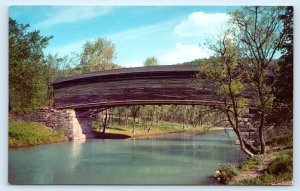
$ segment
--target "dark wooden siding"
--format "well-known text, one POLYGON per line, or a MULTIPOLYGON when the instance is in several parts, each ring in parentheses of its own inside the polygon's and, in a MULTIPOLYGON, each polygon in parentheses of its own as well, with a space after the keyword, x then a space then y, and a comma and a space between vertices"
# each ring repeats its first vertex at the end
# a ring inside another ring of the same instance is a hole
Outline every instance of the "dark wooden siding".
POLYGON ((210 83, 203 79, 195 83, 194 75, 198 71, 193 68, 190 71, 186 70, 180 71, 176 70, 162 71, 150 71, 141 73, 135 73, 135 75, 129 71, 128 73, 104 75, 94 76, 87 77, 71 78, 68 80, 60 80, 53 84, 54 88, 54 99, 55 107, 59 109, 66 108, 87 108, 111 106, 133 105, 138 104, 195 104, 214 105, 219 103, 218 100, 214 83, 210 83))

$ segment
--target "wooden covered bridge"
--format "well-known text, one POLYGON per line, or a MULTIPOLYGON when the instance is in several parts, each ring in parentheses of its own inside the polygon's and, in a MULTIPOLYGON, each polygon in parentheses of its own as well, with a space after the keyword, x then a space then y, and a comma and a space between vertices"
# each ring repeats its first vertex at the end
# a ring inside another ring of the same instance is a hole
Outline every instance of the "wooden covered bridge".
POLYGON ((170 65, 166 66, 161 66, 143 67, 120 69, 104 71, 68 77, 62 77, 57 79, 53 82, 54 94, 54 100, 55 108, 60 109, 82 109, 103 108, 120 106, 139 105, 147 105, 151 104, 160 105, 167 104, 190 105, 215 105, 220 103, 216 94, 216 89, 215 84, 204 79, 196 82, 195 75, 199 70, 198 65, 170 65))
POLYGON ((89 116, 94 112, 98 112, 112 107, 136 105, 165 105, 169 104, 184 105, 202 105, 213 106, 222 104, 218 97, 215 83, 201 78, 196 80, 195 76, 199 71, 198 65, 169 65, 167 66, 159 66, 131 68, 103 71, 69 77, 62 77, 57 79, 53 82, 54 94, 54 107, 57 109, 70 109, 74 111, 74 117, 77 117, 81 126, 89 126, 89 116))

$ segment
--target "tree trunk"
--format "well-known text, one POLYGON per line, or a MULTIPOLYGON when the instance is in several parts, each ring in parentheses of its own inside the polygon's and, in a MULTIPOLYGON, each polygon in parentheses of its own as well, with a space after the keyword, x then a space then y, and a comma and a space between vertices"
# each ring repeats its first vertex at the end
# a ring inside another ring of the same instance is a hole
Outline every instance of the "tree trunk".
POLYGON ((234 113, 233 120, 230 116, 229 112, 226 112, 227 118, 230 124, 237 136, 240 143, 240 147, 242 151, 243 151, 248 155, 251 157, 255 156, 254 155, 250 150, 245 147, 244 141, 241 136, 240 134, 239 127, 238 119, 237 110, 233 110, 235 111, 234 113))
POLYGON ((113 125, 114 119, 113 121, 114 115, 112 111, 111 113, 108 117, 109 128, 110 127, 113 125))
POLYGON ((149 132, 151 130, 151 126, 150 125, 147 132, 149 132))
POLYGON ((133 126, 131 134, 132 133, 136 132, 135 131, 135 117, 133 117, 133 126))
POLYGON ((199 113, 199 124, 201 127, 202 123, 202 117, 199 113))
POLYGON ((259 136, 261 149, 260 154, 263 154, 263 156, 266 152, 265 145, 264 134, 263 130, 264 128, 265 118, 264 111, 261 117, 261 121, 259 127, 259 136))
POLYGON ((172 119, 171 120, 171 127, 174 128, 174 123, 172 119))
POLYGON ((255 156, 254 155, 251 151, 246 148, 243 140, 241 137, 239 131, 237 134, 240 144, 240 146, 241 150, 242 150, 251 157, 255 156))
POLYGON ((146 121, 143 121, 144 131, 146 131, 147 127, 148 126, 146 121))
POLYGON ((126 130, 128 126, 128 117, 126 113, 125 115, 125 126, 126 130))
POLYGON ((121 124, 121 112, 119 110, 118 115, 118 122, 120 126, 121 124))
POLYGON ((105 134, 106 129, 107 125, 108 117, 108 110, 106 110, 105 113, 105 117, 104 121, 102 134, 105 134))

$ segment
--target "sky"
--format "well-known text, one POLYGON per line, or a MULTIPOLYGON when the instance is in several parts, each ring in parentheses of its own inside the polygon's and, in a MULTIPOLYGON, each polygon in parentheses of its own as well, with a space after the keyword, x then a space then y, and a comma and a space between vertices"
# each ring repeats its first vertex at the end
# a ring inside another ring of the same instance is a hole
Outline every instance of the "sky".
POLYGON ((14 19, 19 23, 26 24, 30 24, 30 30, 40 30, 42 36, 55 36, 50 41, 48 47, 44 50, 45 54, 57 54, 60 56, 80 54, 84 43, 88 41, 94 42, 98 37, 106 38, 115 44, 116 50, 116 56, 115 63, 124 67, 135 67, 142 66, 147 57, 156 57, 161 65, 170 65, 194 60, 200 58, 208 58, 211 54, 206 45, 209 42, 213 41, 224 29, 229 16, 225 12, 238 7, 214 6, 9 6, 9 16, 14 19))

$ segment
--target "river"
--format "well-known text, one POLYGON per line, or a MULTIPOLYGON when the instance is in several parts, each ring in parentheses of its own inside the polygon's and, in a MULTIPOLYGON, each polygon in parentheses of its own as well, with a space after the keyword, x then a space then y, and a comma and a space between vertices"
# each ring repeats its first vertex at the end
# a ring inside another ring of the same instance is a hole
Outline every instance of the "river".
POLYGON ((214 184, 213 178, 211 177, 220 164, 225 164, 229 163, 237 165, 246 158, 246 155, 240 151, 239 147, 235 144, 236 137, 233 132, 226 133, 223 131, 211 131, 207 133, 191 132, 175 133, 145 138, 138 138, 118 140, 102 140, 98 139, 83 141, 79 141, 42 145, 24 148, 9 149, 9 165, 8 170, 9 182, 12 184, 118 184, 143 184, 188 185, 192 184, 205 185, 214 184))

